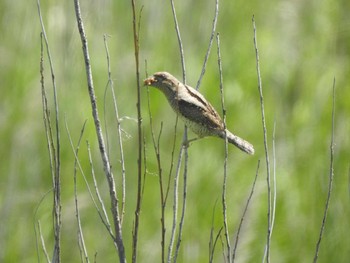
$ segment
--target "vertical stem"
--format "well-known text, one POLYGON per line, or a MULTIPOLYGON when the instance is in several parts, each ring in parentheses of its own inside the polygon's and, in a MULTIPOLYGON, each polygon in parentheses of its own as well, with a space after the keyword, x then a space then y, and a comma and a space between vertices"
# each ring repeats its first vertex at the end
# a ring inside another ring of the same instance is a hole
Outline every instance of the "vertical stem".
POLYGON ((119 262, 126 262, 125 251, 124 245, 122 237, 122 231, 120 222, 119 207, 118 209, 119 203, 116 192, 115 183, 113 176, 109 159, 106 150, 99 117, 92 75, 92 71, 90 61, 88 46, 88 44, 82 19, 79 0, 74 0, 75 10, 78 28, 81 38, 87 78, 88 90, 92 109, 92 113, 94 121, 100 152, 101 157, 103 164, 105 174, 107 179, 109 190, 111 202, 111 208, 113 216, 115 231, 115 238, 114 242, 117 244, 119 257, 119 262))
POLYGON ((181 38, 180 32, 176 15, 176 12, 174 2, 173 0, 170 0, 172 10, 174 21, 175 28, 177 36, 180 52, 181 63, 182 67, 183 75, 183 83, 186 84, 186 70, 185 63, 183 46, 181 38))
POLYGON ((180 246, 182 240, 182 236, 184 221, 185 213, 186 209, 187 191, 187 183, 188 165, 187 167, 188 161, 188 151, 186 146, 184 147, 186 147, 184 151, 185 157, 185 163, 183 175, 183 185, 182 208, 179 226, 179 228, 177 240, 175 253, 173 262, 176 262, 180 246))
POLYGON ((60 262, 60 244, 61 220, 61 199, 60 192, 61 188, 60 183, 60 140, 59 117, 59 108, 57 92, 55 77, 52 59, 48 41, 44 25, 42 18, 40 4, 39 0, 37 2, 38 12, 42 29, 42 35, 44 38, 50 66, 51 75, 53 86, 53 91, 55 111, 55 118, 56 140, 56 152, 54 155, 54 176, 53 180, 54 206, 53 210, 54 218, 53 217, 54 225, 54 230, 55 242, 52 262, 60 262))
MULTIPOLYGON (((160 194, 161 216, 161 262, 164 263, 165 261, 165 235, 166 231, 165 222, 165 216, 166 198, 164 193, 163 180, 163 171, 161 165, 160 144, 160 140, 162 129, 162 123, 160 130, 157 141, 156 140, 154 133, 153 124, 153 120, 151 112, 150 101, 149 90, 147 86, 147 93, 148 105, 149 115, 150 127, 153 144, 154 150, 156 155, 158 170, 158 181, 160 190, 160 194)), ((169 177, 170 179, 170 174, 169 177)))
POLYGON ((264 259, 266 258, 267 262, 269 262, 270 254, 271 227, 271 194, 270 171, 270 167, 268 150, 267 137, 267 133, 265 117, 264 106, 264 102, 262 88, 262 84, 260 72, 259 59, 259 54, 257 44, 256 29, 254 15, 252 19, 253 24, 254 34, 254 44, 256 56, 256 65, 258 80, 258 89, 260 97, 260 101, 262 118, 263 133, 264 139, 265 156, 267 171, 267 179, 268 201, 267 199, 268 205, 267 204, 268 209, 267 214, 268 219, 267 240, 265 252, 264 259))
POLYGON ((142 143, 143 145, 142 136, 142 118, 141 114, 140 83, 139 60, 139 40, 137 26, 136 15, 136 11, 135 0, 131 0, 133 21, 133 28, 134 46, 135 62, 136 78, 137 86, 136 84, 137 94, 137 103, 136 105, 137 109, 138 131, 138 156, 137 163, 138 167, 137 180, 137 196, 135 212, 135 219, 133 233, 132 258, 132 262, 135 263, 137 259, 138 232, 140 216, 141 205, 142 197, 142 143))
POLYGON ((331 134, 330 155, 330 167, 329 176, 328 193, 326 201, 325 208, 320 231, 318 240, 316 246, 315 256, 314 257, 313 262, 316 263, 318 259, 318 255, 321 242, 324 230, 327 217, 332 189, 334 173, 334 129, 335 123, 334 125, 335 105, 335 79, 334 77, 333 86, 332 107, 332 130, 331 134))
POLYGON ((225 149, 224 170, 224 177, 223 182, 222 199, 223 211, 224 227, 225 235, 227 250, 227 258, 228 262, 232 262, 231 253, 231 246, 230 242, 228 226, 227 219, 227 208, 226 197, 227 175, 227 168, 228 146, 228 142, 226 134, 226 112, 224 104, 223 86, 222 69, 221 59, 220 44, 220 40, 219 33, 217 33, 217 47, 218 63, 220 79, 220 87, 221 101, 223 113, 223 119, 225 134, 225 149))
MULTIPOLYGON (((116 96, 114 90, 114 83, 111 75, 110 60, 109 51, 107 41, 107 35, 104 35, 104 41, 106 52, 107 59, 108 75, 108 82, 111 90, 113 101, 115 114, 117 125, 117 134, 119 147, 120 157, 121 168, 122 178, 122 194, 121 215, 121 226, 123 222, 123 218, 125 210, 125 201, 126 197, 125 186, 126 188, 125 181, 125 172, 126 174, 125 163, 124 152, 123 148, 122 133, 121 122, 119 118, 119 114, 117 101, 116 96)), ((107 128, 106 131, 107 133, 107 128)))
POLYGON ((168 248, 168 261, 166 262, 170 263, 172 258, 173 245, 174 243, 176 229, 177 221, 178 200, 178 183, 180 170, 181 168, 182 158, 185 146, 182 146, 179 153, 178 161, 176 171, 174 178, 174 189, 173 218, 173 222, 172 227, 170 240, 168 248))
POLYGON ((206 69, 207 62, 210 54, 211 49, 215 34, 217 23, 219 11, 219 0, 216 0, 215 7, 215 12, 212 27, 208 48, 205 56, 202 69, 201 74, 196 85, 196 90, 198 90, 200 86, 201 82, 202 79, 205 73, 206 69))
MULTIPOLYGON (((180 226, 178 234, 178 237, 175 254, 173 262, 176 262, 181 242, 182 232, 182 227, 184 223, 185 210, 186 206, 187 183, 187 179, 188 153, 188 149, 185 145, 188 139, 187 136, 187 128, 185 124, 183 139, 182 140, 182 146, 180 150, 179 155, 178 163, 176 173, 174 180, 174 194, 173 217, 173 223, 170 241, 168 249, 168 262, 170 262, 172 257, 172 250, 174 241, 174 237, 176 230, 177 219, 178 199, 178 178, 180 170, 182 159, 182 155, 184 151, 185 156, 184 163, 184 172, 183 177, 184 175, 183 193, 182 212, 180 222, 180 226)), ((186 84, 186 73, 185 60, 183 46, 180 32, 176 15, 175 5, 173 0, 170 0, 171 7, 173 15, 175 28, 179 46, 183 77, 183 83, 186 84)))

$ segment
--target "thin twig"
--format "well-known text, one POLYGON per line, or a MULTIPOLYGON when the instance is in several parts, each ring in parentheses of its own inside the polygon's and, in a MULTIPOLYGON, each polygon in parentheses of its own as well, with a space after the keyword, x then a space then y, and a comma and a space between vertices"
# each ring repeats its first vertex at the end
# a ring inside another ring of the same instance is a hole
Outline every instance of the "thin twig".
POLYGON ((186 84, 186 72, 185 59, 183 47, 181 36, 178 24, 175 7, 174 2, 173 0, 170 0, 172 13, 173 15, 174 23, 179 46, 180 54, 182 68, 183 78, 183 83, 186 84))
MULTIPOLYGON (((147 174, 147 158, 146 151, 147 153, 146 138, 145 133, 143 133, 143 159, 144 163, 143 180, 143 184, 142 189, 141 198, 143 198, 145 189, 147 174)), ((145 60, 145 70, 146 76, 148 76, 147 71, 147 60, 145 60)))
POLYGON ((44 77, 43 53, 43 35, 42 33, 40 34, 41 38, 41 45, 40 66, 40 71, 41 81, 40 79, 41 86, 42 104, 44 125, 47 144, 50 163, 50 169, 53 181, 54 183, 54 160, 56 159, 55 154, 55 146, 53 142, 53 138, 51 125, 50 114, 48 107, 47 97, 46 95, 44 77))
POLYGON ((42 233, 40 221, 38 221, 37 224, 38 224, 39 234, 40 237, 43 250, 44 253, 46 258, 47 262, 51 263, 50 259, 49 258, 48 252, 47 252, 44 239, 42 233))
POLYGON ((145 189, 147 174, 147 158, 146 154, 147 150, 146 145, 146 138, 144 133, 143 138, 143 153, 144 165, 143 178, 143 182, 142 189, 141 198, 143 198, 145 189))
MULTIPOLYGON (((100 210, 95 199, 92 194, 90 187, 82 169, 81 168, 81 173, 83 177, 87 187, 88 191, 93 202, 97 212, 102 222, 106 228, 112 239, 115 240, 115 237, 111 227, 106 209, 98 188, 94 170, 94 168, 91 153, 90 145, 88 141, 86 141, 89 160, 93 182, 96 195, 99 201, 102 212, 100 210)), ((116 243, 113 244, 116 245, 116 243)), ((79 161, 78 164, 79 166, 79 161)))
POLYGON ((212 262, 214 252, 213 245, 213 240, 214 224, 214 219, 215 211, 217 203, 217 199, 216 201, 213 208, 212 217, 211 228, 210 232, 209 245, 209 262, 212 262))
POLYGON ((223 216, 224 224, 224 228, 227 250, 227 258, 228 262, 231 262, 231 246, 229 236, 229 232, 227 220, 227 208, 226 197, 227 175, 227 167, 228 147, 228 143, 226 131, 226 112, 224 104, 224 91, 223 86, 222 65, 221 59, 220 44, 220 39, 219 34, 218 32, 216 36, 217 44, 217 48, 218 64, 220 80, 220 90, 221 100, 223 115, 223 119, 225 134, 225 142, 224 146, 225 150, 224 169, 223 183, 222 196, 223 216))
POLYGON ((168 178, 167 187, 165 195, 165 202, 166 202, 169 195, 170 185, 172 176, 172 172, 174 167, 175 149, 176 148, 177 130, 178 118, 176 118, 176 121, 174 127, 174 135, 172 147, 171 156, 170 166, 169 170, 169 174, 168 178))
POLYGON ((136 108, 137 106, 138 132, 138 151, 137 165, 138 169, 137 176, 137 194, 136 199, 135 218, 133 230, 132 255, 132 262, 135 263, 137 258, 138 233, 141 207, 142 199, 142 147, 143 143, 142 136, 142 126, 141 103, 141 87, 140 83, 139 60, 139 41, 140 23, 140 19, 142 8, 140 12, 139 21, 137 24, 136 11, 136 7, 135 0, 131 0, 132 11, 133 25, 133 33, 134 47, 135 63, 136 79, 137 101, 136 108))
MULTIPOLYGON (((174 157, 176 142, 176 132, 177 122, 176 120, 175 129, 174 140, 172 149, 171 160, 167 185, 166 189, 164 189, 163 176, 163 170, 161 165, 160 144, 160 139, 163 126, 163 123, 161 123, 161 127, 159 133, 157 141, 154 134, 153 119, 151 111, 151 106, 149 93, 149 89, 147 86, 147 97, 149 116, 150 128, 154 151, 156 156, 158 171, 158 179, 160 192, 161 218, 161 258, 161 262, 165 263, 165 233, 166 235, 165 211, 167 203, 167 199, 169 194, 172 171, 174 163, 174 157)), ((148 74, 146 69, 146 71, 146 77, 148 74)), ((147 62, 146 67, 147 69, 147 62)))
POLYGON ((212 217, 211 227, 209 243, 209 262, 212 262, 213 260, 214 254, 216 243, 217 240, 220 234, 223 227, 220 228, 219 234, 217 234, 216 239, 213 243, 214 222, 214 217, 217 203, 217 199, 216 201, 213 208, 212 217))
POLYGON ((116 96, 114 90, 114 83, 111 74, 111 69, 110 58, 107 40, 107 36, 105 34, 104 37, 104 41, 106 54, 107 58, 108 78, 108 84, 107 84, 110 88, 112 95, 113 102, 115 115, 117 124, 117 135, 119 147, 120 157, 121 168, 122 186, 121 184, 122 189, 122 193, 121 214, 121 225, 122 225, 124 213, 125 213, 125 201, 126 197, 125 186, 125 173, 126 175, 125 167, 124 152, 123 147, 121 123, 119 116, 118 106, 116 96))
MULTIPOLYGON (((219 238, 223 237, 221 235, 221 233, 223 229, 223 227, 221 227, 218 232, 214 242, 213 250, 215 250, 215 249, 217 242, 219 239, 219 238)), ((224 246, 223 241, 222 243, 222 248, 224 246)), ((222 239, 220 240, 222 241, 222 239)))
MULTIPOLYGON (((48 195, 50 193, 54 190, 52 188, 45 193, 44 194, 39 201, 37 206, 35 209, 33 221, 34 223, 34 230, 36 243, 36 247, 38 259, 38 262, 40 263, 40 257, 38 241, 38 236, 36 224, 37 222, 38 226, 39 227, 40 227, 40 223, 38 219, 37 221, 37 214, 39 210, 39 208, 43 201, 48 195)), ((41 229, 39 229, 40 231, 39 235, 41 239, 42 247, 47 258, 48 263, 49 262, 48 255, 46 251, 45 244, 41 231, 41 229)))
POLYGON ((221 227, 218 232, 216 236, 215 240, 212 246, 212 251, 209 253, 211 254, 209 260, 210 263, 214 262, 213 261, 214 253, 217 242, 218 241, 220 236, 221 236, 221 233, 223 229, 223 227, 221 227))
POLYGON ((168 257, 167 262, 170 263, 173 256, 172 253, 176 230, 177 222, 178 201, 178 185, 179 175, 181 168, 182 159, 183 153, 183 147, 181 147, 179 154, 178 161, 175 174, 174 177, 174 191, 173 210, 173 220, 171 232, 170 240, 168 248, 168 257))
MULTIPOLYGON (((185 211, 186 207, 187 185, 188 159, 188 149, 186 145, 185 145, 188 139, 187 136, 187 128, 185 124, 184 132, 182 140, 182 146, 180 149, 177 167, 174 178, 174 193, 173 216, 173 222, 171 236, 168 249, 168 262, 171 262, 172 256, 172 252, 177 221, 178 197, 178 179, 181 166, 183 151, 185 155, 184 162, 184 167, 183 176, 184 180, 183 185, 183 189, 182 212, 180 222, 180 226, 177 241, 176 250, 174 254, 173 262, 176 262, 177 257, 181 243, 182 229, 184 222, 185 211)), ((185 59, 182 41, 177 19, 174 1, 170 0, 171 7, 173 15, 174 23, 175 28, 179 46, 180 56, 182 68, 183 79, 183 83, 186 84, 186 74, 185 59)), ((175 130, 178 122, 178 116, 176 119, 175 130)))
POLYGON ((154 132, 153 124, 153 120, 151 111, 150 102, 149 89, 147 86, 147 92, 148 106, 149 116, 150 128, 153 145, 154 151, 156 156, 158 172, 158 179, 160 194, 161 217, 161 252, 162 256, 161 257, 161 262, 165 263, 165 235, 166 231, 165 222, 165 217, 166 199, 164 191, 163 180, 163 172, 161 164, 160 143, 160 138, 162 130, 163 125, 161 122, 161 127, 159 132, 158 139, 156 140, 154 132))
POLYGON ((220 235, 220 238, 222 250, 223 261, 221 261, 225 263, 227 262, 227 258, 225 254, 225 247, 226 247, 224 243, 222 235, 220 235))
POLYGON ((321 242, 324 231, 325 226, 328 212, 329 206, 332 190, 334 174, 334 133, 335 125, 334 121, 335 117, 335 79, 334 77, 333 84, 332 106, 332 132, 331 136, 330 153, 330 166, 329 177, 328 192, 326 201, 325 208, 319 235, 318 242, 317 240, 315 255, 313 261, 314 263, 317 262, 321 242))
MULTIPOLYGON (((85 121, 81 130, 81 132, 78 141, 77 146, 74 152, 76 157, 74 163, 74 196, 75 204, 76 216, 78 227, 78 245, 80 252, 82 262, 89 262, 89 260, 85 243, 84 235, 82 230, 80 214, 79 210, 79 206, 77 192, 77 181, 76 176, 77 172, 78 160, 78 155, 81 141, 85 129, 86 121, 85 121)), ((71 137, 66 119, 65 118, 65 122, 66 128, 71 145, 74 151, 74 149, 73 142, 71 137)))
MULTIPOLYGON (((91 153, 89 144, 87 143, 88 153, 91 170, 94 183, 95 189, 96 194, 99 200, 102 211, 102 213, 92 193, 91 189, 81 165, 76 152, 74 149, 74 146, 71 137, 67 122, 65 121, 66 128, 70 144, 75 158, 75 162, 80 171, 88 191, 91 199, 102 222, 106 228, 108 232, 112 238, 113 241, 115 241, 115 237, 112 231, 111 227, 106 210, 98 189, 94 172, 92 161, 91 153)), ((85 120, 84 125, 85 127, 86 122, 85 120)))
POLYGON ((97 104, 96 99, 93 82, 92 73, 88 48, 88 44, 82 19, 79 0, 74 0, 76 17, 79 31, 81 38, 85 63, 86 72, 88 88, 92 109, 92 113, 94 121, 100 152, 101 157, 103 164, 104 170, 108 183, 111 202, 111 208, 113 216, 115 232, 115 241, 117 245, 118 249, 119 258, 120 262, 126 262, 125 250, 123 241, 122 236, 122 230, 120 222, 119 207, 118 209, 119 203, 116 191, 115 183, 111 169, 110 162, 106 150, 104 141, 99 117, 97 108, 97 104))
POLYGON ((216 0, 215 9, 214 19, 213 20, 212 29, 209 42, 208 48, 205 56, 204 61, 202 68, 202 70, 200 76, 196 85, 196 90, 198 90, 200 86, 201 82, 202 79, 205 73, 206 69, 207 62, 209 57, 212 46, 213 41, 214 39, 217 23, 219 11, 219 0, 216 0))
POLYGON ((110 160, 110 150, 109 141, 108 126, 107 115, 106 113, 108 112, 107 107, 107 93, 109 86, 113 92, 114 91, 113 84, 113 82, 111 78, 110 64, 110 60, 106 37, 107 37, 105 33, 103 36, 105 48, 105 50, 107 54, 107 63, 108 79, 107 83, 105 87, 103 103, 103 110, 104 126, 105 130, 106 146, 107 155, 110 160))
POLYGON ((253 195, 257 178, 260 165, 260 161, 259 159, 257 166, 255 177, 253 182, 251 190, 246 203, 242 216, 240 220, 240 223, 238 228, 237 231, 235 242, 232 254, 232 262, 236 261, 235 260, 237 247, 238 245, 240 232, 242 228, 244 220, 246 214, 251 200, 253 195))
MULTIPOLYGON (((89 144, 87 141, 88 155, 91 169, 95 190, 96 194, 99 200, 100 205, 102 210, 102 213, 92 193, 91 189, 81 165, 76 152, 74 149, 74 146, 71 137, 67 122, 65 121, 66 128, 68 136, 69 141, 75 158, 75 162, 80 171, 88 191, 91 199, 102 222, 106 228, 111 237, 113 241, 115 241, 115 237, 112 231, 111 227, 106 210, 98 189, 93 167, 91 153, 89 144)), ((86 122, 85 120, 84 125, 85 127, 86 122)))
POLYGON ((53 210, 54 218, 54 235, 55 239, 54 250, 52 258, 52 262, 60 262, 61 260, 60 251, 61 247, 60 246, 61 224, 61 201, 60 170, 60 139, 59 116, 59 107, 55 77, 53 62, 45 29, 41 13, 40 0, 37 1, 38 13, 39 17, 42 31, 42 35, 44 38, 48 58, 50 67, 51 76, 53 87, 53 98, 55 110, 55 120, 56 142, 56 152, 54 162, 55 160, 53 183, 54 181, 54 206, 53 210))
POLYGON ((275 144, 276 126, 276 120, 274 121, 273 134, 272 142, 273 158, 273 197, 271 223, 270 239, 271 239, 273 231, 276 213, 277 192, 277 188, 276 171, 276 157, 275 144))
MULTIPOLYGON (((53 187, 43 196, 45 197, 50 191, 55 192, 55 179, 56 169, 53 167, 56 167, 56 151, 52 129, 51 123, 50 112, 48 108, 48 104, 47 99, 45 88, 44 78, 43 51, 43 33, 41 33, 41 51, 40 60, 41 90, 42 98, 43 116, 45 132, 49 156, 50 168, 52 179, 52 183, 53 187)), ((43 245, 44 252, 48 259, 48 255, 44 244, 44 240, 41 234, 41 241, 43 245)), ((38 262, 40 262, 40 258, 37 244, 38 262)), ((54 216, 57 214, 53 212, 54 216)), ((44 200, 42 199, 39 204, 44 200)), ((37 209, 35 213, 37 213, 37 209)), ((58 252, 54 253, 54 255, 58 252)), ((39 10, 40 13, 40 7, 39 10)), ((33 221, 36 222, 36 220, 33 221)), ((54 221, 57 222, 57 220, 54 221)), ((50 260, 47 261, 50 262, 50 260)), ((55 208, 55 203, 54 206, 55 208)))
MULTIPOLYGON (((180 216, 179 229, 177 239, 176 248, 173 262, 177 262, 177 257, 179 252, 180 246, 182 239, 183 228, 185 215, 186 210, 187 190, 187 186, 188 162, 188 152, 187 145, 186 145, 184 150, 185 158, 185 162, 183 176, 183 186, 182 203, 181 218, 180 216)), ((186 133, 186 138, 187 136, 187 131, 186 133)))
POLYGON ((252 19, 254 34, 254 45, 256 57, 256 66, 258 81, 258 89, 260 97, 260 102, 262 118, 263 133, 264 141, 265 156, 267 172, 267 187, 268 195, 267 193, 268 198, 267 203, 267 217, 268 222, 267 233, 267 241, 263 261, 264 263, 265 257, 268 263, 269 263, 270 257, 270 251, 271 229, 271 196, 270 173, 270 166, 268 150, 267 135, 264 107, 264 103, 261 78, 259 60, 259 55, 257 43, 257 38, 255 21, 254 14, 252 19))

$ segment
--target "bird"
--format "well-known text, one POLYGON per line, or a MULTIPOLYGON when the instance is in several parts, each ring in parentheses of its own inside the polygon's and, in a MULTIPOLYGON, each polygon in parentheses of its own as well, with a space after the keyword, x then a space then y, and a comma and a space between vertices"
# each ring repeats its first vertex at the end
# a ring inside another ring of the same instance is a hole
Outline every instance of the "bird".
POLYGON ((227 129, 225 129, 225 125, 220 116, 214 108, 205 98, 202 94, 195 89, 183 83, 167 72, 157 72, 144 80, 144 85, 154 87, 161 91, 164 94, 173 110, 185 124, 189 128, 200 138, 211 136, 218 137, 224 139, 227 137, 228 142, 234 145, 244 152, 253 155, 254 153, 254 148, 252 144, 237 136, 232 133, 227 129))

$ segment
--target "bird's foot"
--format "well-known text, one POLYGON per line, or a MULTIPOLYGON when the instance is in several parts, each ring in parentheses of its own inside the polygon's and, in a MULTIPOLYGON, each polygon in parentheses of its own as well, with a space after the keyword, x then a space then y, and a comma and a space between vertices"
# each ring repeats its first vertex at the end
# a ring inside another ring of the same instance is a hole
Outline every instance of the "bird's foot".
POLYGON ((182 145, 184 148, 189 148, 190 144, 191 143, 201 138, 198 137, 196 138, 194 138, 183 142, 182 145))

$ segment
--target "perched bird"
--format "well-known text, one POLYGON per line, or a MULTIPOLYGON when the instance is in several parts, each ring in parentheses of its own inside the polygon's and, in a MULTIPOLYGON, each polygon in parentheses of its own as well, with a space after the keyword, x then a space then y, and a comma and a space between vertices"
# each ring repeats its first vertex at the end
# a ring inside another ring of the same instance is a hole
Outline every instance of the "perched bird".
MULTIPOLYGON (((167 72, 158 72, 144 80, 144 85, 156 87, 163 92, 172 108, 191 130, 201 138, 207 136, 214 136, 225 139, 225 131, 224 124, 220 116, 210 103, 198 91, 191 87, 182 83, 169 73, 167 72)), ((241 150, 249 154, 254 154, 254 150, 253 145, 228 131, 226 128, 226 135, 229 143, 233 144, 241 150)))

